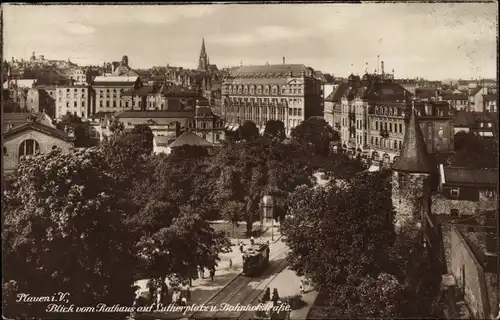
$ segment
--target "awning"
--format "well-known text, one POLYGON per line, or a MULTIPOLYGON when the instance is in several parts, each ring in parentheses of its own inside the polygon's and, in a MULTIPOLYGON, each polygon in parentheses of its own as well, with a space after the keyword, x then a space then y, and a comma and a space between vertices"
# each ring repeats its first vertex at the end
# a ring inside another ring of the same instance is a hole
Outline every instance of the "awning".
POLYGON ((229 131, 233 131, 233 127, 235 126, 231 125, 227 127, 226 130, 229 131))
POLYGON ((239 126, 237 123, 235 126, 234 124, 233 131, 234 131, 238 130, 239 126))

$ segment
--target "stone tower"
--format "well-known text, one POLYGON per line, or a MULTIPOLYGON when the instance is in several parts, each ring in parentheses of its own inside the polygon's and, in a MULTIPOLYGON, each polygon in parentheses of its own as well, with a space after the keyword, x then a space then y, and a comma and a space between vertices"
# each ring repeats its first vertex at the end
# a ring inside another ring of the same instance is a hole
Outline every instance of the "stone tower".
POLYGON ((202 40, 202 44, 200 53, 198 66, 198 70, 206 70, 208 69, 209 61, 208 56, 206 52, 204 38, 202 40))
POLYGON ((424 228, 425 224, 425 214, 430 214, 431 196, 431 177, 435 171, 435 167, 429 157, 422 133, 419 126, 413 104, 408 125, 405 134, 401 153, 399 159, 392 165, 392 201, 396 214, 395 222, 396 230, 400 230, 402 227, 413 225, 420 223, 424 228))

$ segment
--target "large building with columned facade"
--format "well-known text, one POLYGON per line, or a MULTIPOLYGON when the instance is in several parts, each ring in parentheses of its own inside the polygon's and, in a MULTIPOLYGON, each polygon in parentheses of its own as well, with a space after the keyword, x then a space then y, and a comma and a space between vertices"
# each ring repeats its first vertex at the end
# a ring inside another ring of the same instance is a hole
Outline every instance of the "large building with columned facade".
POLYGON ((230 131, 236 129, 247 120, 253 121, 262 133, 268 120, 279 120, 283 122, 287 133, 307 118, 317 116, 323 117, 321 89, 322 82, 316 75, 313 69, 302 64, 284 64, 280 65, 244 66, 235 70, 224 80, 221 91, 222 96, 221 115, 230 131))

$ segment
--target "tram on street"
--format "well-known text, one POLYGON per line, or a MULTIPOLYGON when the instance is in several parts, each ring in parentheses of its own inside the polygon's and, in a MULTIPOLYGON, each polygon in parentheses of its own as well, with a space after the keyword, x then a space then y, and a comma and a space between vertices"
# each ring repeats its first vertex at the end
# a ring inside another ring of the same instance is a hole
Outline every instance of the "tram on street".
POLYGON ((269 262, 270 249, 268 243, 256 243, 247 248, 243 253, 243 274, 249 276, 254 276, 259 275, 269 266, 269 262))

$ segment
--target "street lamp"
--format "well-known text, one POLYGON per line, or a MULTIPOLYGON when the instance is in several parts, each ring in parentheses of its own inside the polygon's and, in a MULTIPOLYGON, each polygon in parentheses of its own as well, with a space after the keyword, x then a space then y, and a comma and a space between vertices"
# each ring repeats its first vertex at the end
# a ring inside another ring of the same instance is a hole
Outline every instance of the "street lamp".
POLYGON ((273 213, 274 209, 274 202, 273 197, 269 195, 265 195, 262 200, 263 210, 263 214, 267 223, 267 219, 271 219, 272 223, 272 234, 271 232, 272 239, 270 240, 274 241, 274 217, 273 213))

